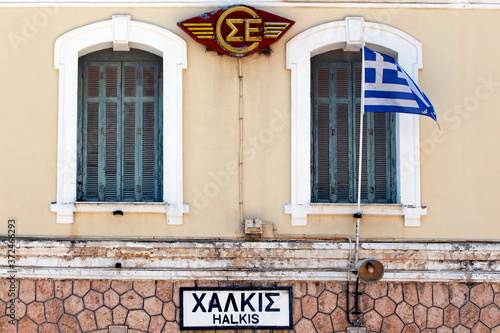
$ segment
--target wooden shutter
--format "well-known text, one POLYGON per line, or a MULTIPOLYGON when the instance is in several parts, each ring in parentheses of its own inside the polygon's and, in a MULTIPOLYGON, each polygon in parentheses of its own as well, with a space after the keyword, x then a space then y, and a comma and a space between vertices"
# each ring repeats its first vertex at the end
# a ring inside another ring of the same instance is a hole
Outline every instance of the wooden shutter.
POLYGON ((333 81, 335 82, 335 88, 333 98, 336 106, 335 113, 334 125, 336 136, 336 144, 332 153, 334 161, 332 164, 333 171, 336 176, 336 195, 331 202, 350 202, 350 188, 352 185, 352 171, 350 167, 352 163, 352 143, 348 139, 351 135, 352 120, 351 116, 352 112, 352 106, 351 69, 348 64, 342 63, 336 63, 331 65, 334 69, 333 81))
POLYGON ((373 144, 374 154, 373 177, 374 189, 373 202, 384 203, 392 203, 396 202, 396 185, 395 181, 396 177, 396 150, 394 130, 395 126, 395 114, 391 113, 373 113, 373 125, 374 133, 373 144))
POLYGON ((105 89, 104 118, 105 123, 104 130, 105 134, 103 146, 104 162, 104 167, 103 171, 104 177, 103 196, 102 201, 119 201, 120 182, 119 181, 119 166, 118 124, 118 115, 121 109, 119 96, 120 88, 120 63, 106 64, 104 71, 105 89))
POLYGON ((159 112, 159 67, 157 63, 149 62, 124 62, 123 66, 124 78, 124 119, 124 171, 123 175, 124 189, 124 200, 145 201, 154 201, 158 200, 160 193, 158 177, 160 173, 158 169, 160 165, 159 161, 159 125, 160 121, 159 112))
POLYGON ((157 137, 155 134, 157 131, 155 125, 158 121, 156 119, 158 105, 157 100, 158 93, 157 88, 157 83, 158 77, 157 68, 149 64, 142 66, 143 75, 142 110, 142 167, 142 201, 153 201, 157 193, 156 181, 156 174, 157 174, 155 157, 157 137))
MULTIPOLYGON (((361 59, 360 54, 348 55, 336 51, 314 57, 312 61, 312 113, 311 176, 312 202, 353 203, 357 202, 357 191, 359 156, 359 128, 361 97, 361 59)), ((368 112, 364 117, 363 131, 361 193, 362 202, 377 203, 395 203, 395 142, 393 130, 394 126, 394 115, 387 113, 374 114, 368 112)))
POLYGON ((374 160, 373 170, 374 200, 381 201, 383 202, 388 200, 388 188, 387 183, 388 175, 387 169, 388 159, 386 154, 387 148, 387 136, 386 115, 383 113, 373 113, 373 138, 374 160))
POLYGON ((316 93, 315 114, 313 121, 318 124, 313 138, 315 150, 315 171, 313 178, 315 197, 317 202, 329 202, 331 190, 330 187, 330 155, 330 110, 330 75, 329 68, 317 67, 315 74, 315 89, 316 93))
POLYGON ((137 102, 138 78, 138 67, 134 64, 123 64, 123 89, 124 93, 123 100, 123 106, 124 110, 123 119, 123 127, 124 139, 123 150, 123 201, 136 201, 139 199, 136 193, 139 193, 136 180, 138 177, 136 173, 137 159, 137 128, 136 113, 139 106, 137 102))
MULTIPOLYGON (((82 103, 79 108, 79 125, 82 129, 78 138, 78 153, 77 200, 86 201, 162 201, 162 193, 161 152, 162 148, 161 133, 161 82, 160 78, 161 66, 160 61, 130 61, 130 56, 125 56, 128 61, 82 61, 79 89, 82 103)), ((106 55, 97 58, 106 60, 110 56, 106 55)))
POLYGON ((82 129, 81 148, 83 152, 79 154, 83 161, 82 165, 79 169, 82 173, 82 181, 81 192, 78 196, 80 200, 93 201, 117 201, 118 185, 117 176, 117 157, 118 143, 117 120, 119 109, 119 63, 101 63, 91 62, 85 64, 84 75, 84 84, 83 113, 81 123, 82 129))
POLYGON ((84 181, 82 199, 92 201, 98 201, 99 197, 99 146, 101 137, 99 131, 100 122, 99 121, 99 111, 100 83, 101 69, 98 64, 89 64, 85 69, 85 79, 84 86, 86 98, 83 107, 85 111, 83 119, 83 126, 82 131, 84 135, 83 168, 83 177, 84 181))
POLYGON ((336 200, 331 202, 349 202, 351 178, 352 171, 350 168, 350 161, 352 157, 350 153, 349 130, 350 117, 349 116, 349 109, 347 104, 342 104, 337 106, 336 113, 336 145, 336 165, 331 166, 336 169, 336 189, 337 187, 336 196, 336 200))

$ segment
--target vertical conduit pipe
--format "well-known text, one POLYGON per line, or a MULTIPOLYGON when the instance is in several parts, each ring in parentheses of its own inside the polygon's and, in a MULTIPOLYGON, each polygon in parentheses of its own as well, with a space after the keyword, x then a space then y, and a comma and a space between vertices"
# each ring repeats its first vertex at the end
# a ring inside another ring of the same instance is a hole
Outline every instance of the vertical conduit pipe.
POLYGON ((239 87, 239 203, 240 221, 243 225, 244 221, 243 198, 243 173, 242 175, 243 167, 243 79, 241 58, 238 57, 237 60, 238 71, 239 87))

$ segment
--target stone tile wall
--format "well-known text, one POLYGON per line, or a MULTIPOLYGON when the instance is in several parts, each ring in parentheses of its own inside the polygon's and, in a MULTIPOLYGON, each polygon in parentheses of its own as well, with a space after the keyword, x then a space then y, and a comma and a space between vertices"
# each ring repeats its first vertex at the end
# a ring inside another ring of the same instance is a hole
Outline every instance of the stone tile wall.
MULTIPOLYGON (((179 332, 179 286, 252 286, 250 283, 201 281, 191 282, 183 281, 59 280, 34 280, 28 279, 16 280, 12 286, 9 280, 3 279, 0 283, 0 332, 43 333, 109 332, 114 333, 161 332, 170 333, 179 332), (11 297, 9 291, 13 286, 15 290, 15 318, 11 319, 11 297)), ((361 292, 359 308, 363 314, 360 320, 369 332, 429 332, 443 333, 448 332, 500 332, 500 284, 480 283, 400 283, 381 282, 371 285, 359 285, 361 292)), ((293 330, 274 330, 274 333, 293 332, 299 333, 330 332, 345 332, 347 326, 346 311, 346 282, 295 282, 291 283, 258 283, 253 286, 293 286, 293 330)), ((245 332, 271 333, 273 330, 239 330, 245 332)), ((354 299, 351 294, 349 303, 352 309, 354 299)), ((217 332, 234 332, 232 329, 217 332)), ((351 283, 351 292, 355 289, 351 283)))

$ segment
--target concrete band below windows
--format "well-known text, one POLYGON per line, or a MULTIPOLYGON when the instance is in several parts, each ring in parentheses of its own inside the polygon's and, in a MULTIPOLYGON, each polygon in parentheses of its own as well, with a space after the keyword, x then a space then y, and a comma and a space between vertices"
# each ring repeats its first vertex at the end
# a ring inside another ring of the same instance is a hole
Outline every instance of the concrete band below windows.
MULTIPOLYGON (((279 241, 275 238, 259 242, 249 242, 233 240, 183 240, 179 238, 156 238, 148 241, 126 240, 39 240, 17 239, 17 253, 21 259, 16 264, 17 278, 96 279, 141 280, 145 279, 188 280, 194 279, 240 281, 345 281, 350 267, 348 262, 349 242, 303 241, 279 241), (116 263, 120 263, 122 268, 116 268, 116 263)), ((494 243, 448 242, 365 242, 361 241, 359 259, 376 258, 383 263, 385 270, 383 281, 417 281, 438 282, 443 281, 500 282, 500 249, 494 243)), ((8 277, 8 267, 0 267, 0 273, 8 277)), ((8 239, 0 242, 3 246, 7 244, 8 239)), ((3 257, 7 262, 6 253, 3 257)))

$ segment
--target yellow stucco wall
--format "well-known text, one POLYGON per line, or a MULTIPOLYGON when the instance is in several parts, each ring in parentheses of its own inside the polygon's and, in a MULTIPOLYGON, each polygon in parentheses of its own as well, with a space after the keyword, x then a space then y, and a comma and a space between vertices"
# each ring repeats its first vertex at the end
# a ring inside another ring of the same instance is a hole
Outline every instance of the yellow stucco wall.
MULTIPOLYGON (((239 217, 237 163, 239 138, 238 111, 238 75, 236 59, 208 52, 179 29, 175 23, 217 8, 91 8, 57 7, 45 12, 43 8, 5 8, 0 9, 0 154, 0 234, 6 234, 8 217, 17 219, 17 235, 144 237, 154 236, 233 237, 242 235, 239 217), (56 199, 58 71, 54 69, 54 42, 62 34, 78 27, 111 18, 112 14, 130 14, 132 19, 161 26, 181 36, 187 42, 188 64, 183 77, 184 202, 189 203, 191 212, 185 216, 183 226, 166 226, 164 214, 128 214, 124 215, 77 213, 72 225, 56 225, 56 215, 49 210, 50 202, 56 199), (39 27, 29 30, 26 22, 37 23, 39 27), (13 43, 13 33, 24 38, 13 43), (232 174, 228 182, 222 175, 232 174)), ((296 21, 291 30, 273 47, 271 56, 253 55, 242 60, 244 87, 244 124, 245 154, 243 179, 244 215, 275 223, 280 233, 354 233, 353 218, 328 216, 310 217, 308 227, 290 227, 290 216, 283 213, 283 204, 290 202, 290 73, 285 67, 285 43, 299 33, 318 24, 344 19, 348 16, 363 16, 365 20, 387 24, 410 34, 422 43, 424 67, 419 74, 419 85, 435 106, 442 132, 430 118, 420 118, 421 152, 421 202, 428 207, 428 215, 421 218, 421 227, 404 227, 402 218, 364 217, 361 231, 361 238, 458 239, 500 239, 500 229, 494 213, 500 178, 496 176, 499 162, 497 125, 500 120, 500 73, 496 61, 500 48, 495 39, 500 33, 499 10, 437 9, 275 8, 261 8, 296 21)))

